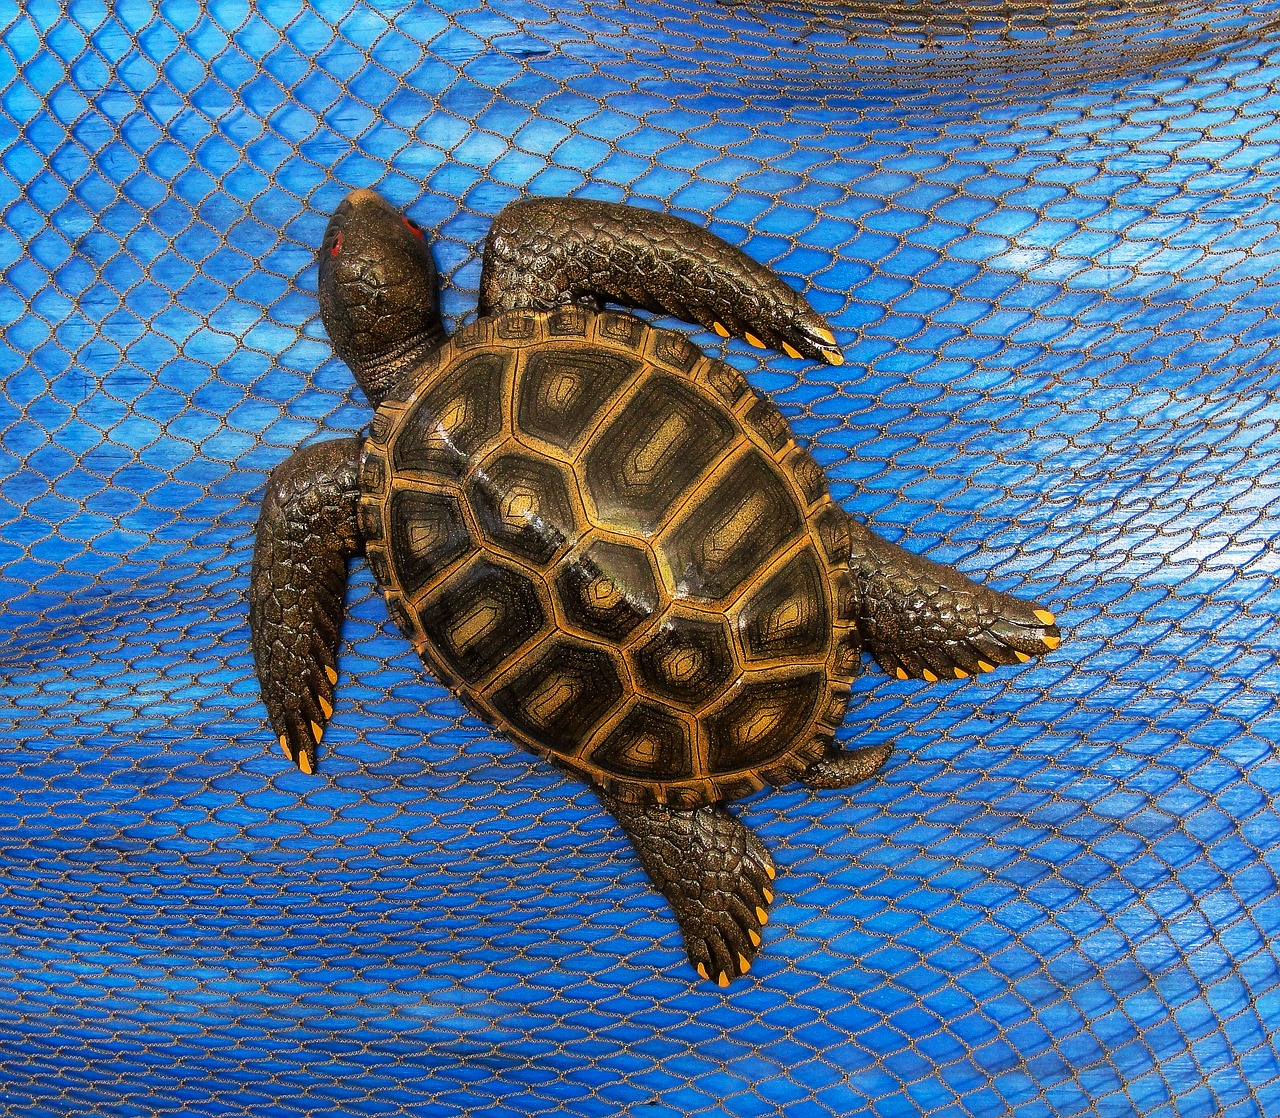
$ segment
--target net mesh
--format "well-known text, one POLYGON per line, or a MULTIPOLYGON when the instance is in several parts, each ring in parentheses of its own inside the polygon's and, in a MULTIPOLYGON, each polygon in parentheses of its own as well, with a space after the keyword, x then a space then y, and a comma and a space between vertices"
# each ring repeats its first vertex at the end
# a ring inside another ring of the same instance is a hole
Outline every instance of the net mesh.
POLYGON ((152 4, 0 1, 0 582, 4 686, 0 702, 0 1115, 637 1115, 1220 1116, 1280 1114, 1277 852, 1277 593, 1280 108, 1269 3, 764 4, 367 5, 297 0, 152 4), (268 468, 309 439, 359 431, 370 414, 317 325, 312 254, 330 210, 351 186, 375 186, 434 230, 451 325, 473 310, 480 243, 494 212, 521 193, 585 195, 669 210, 706 225, 789 277, 837 327, 849 364, 825 369, 694 334, 775 398, 829 472, 837 498, 888 537, 1057 610, 1067 639, 1047 660, 972 681, 931 685, 860 680, 843 740, 897 744, 882 779, 851 795, 785 789, 741 805, 780 864, 781 894, 753 976, 724 992, 690 980, 669 915, 592 796, 467 717, 392 630, 366 570, 353 571, 337 705, 320 778, 303 777, 273 752, 249 658, 244 597, 255 514, 268 468))

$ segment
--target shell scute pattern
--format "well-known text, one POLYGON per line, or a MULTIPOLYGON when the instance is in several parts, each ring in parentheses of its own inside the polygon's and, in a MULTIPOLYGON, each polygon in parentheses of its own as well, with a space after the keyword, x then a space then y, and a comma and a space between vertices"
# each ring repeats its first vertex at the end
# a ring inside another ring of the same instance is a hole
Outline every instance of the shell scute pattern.
POLYGON ((849 551, 820 469, 792 439, 784 417, 727 365, 704 356, 679 334, 650 327, 631 315, 570 306, 543 313, 516 312, 474 322, 441 349, 418 387, 381 405, 361 463, 362 511, 369 557, 385 588, 391 611, 430 666, 476 711, 527 747, 626 799, 694 806, 792 780, 820 755, 842 717, 860 657, 848 578, 836 568, 849 551))
POLYGON ((516 401, 516 428, 523 441, 531 440, 530 445, 549 444, 553 448, 572 456, 601 412, 623 387, 638 377, 642 363, 633 357, 581 347, 566 358, 556 350, 535 351, 528 356, 516 401))
POLYGON ((831 626, 824 585, 825 577, 814 555, 807 548, 789 558, 748 596, 738 613, 737 621, 744 653, 747 659, 764 661, 819 655, 825 646, 831 626))
POLYGON ((462 360, 403 417, 402 428, 397 434, 392 462, 396 473, 414 472, 431 474, 454 481, 461 479, 470 464, 488 443, 501 433, 503 424, 503 396, 510 372, 511 355, 498 349, 474 354, 462 360))
POLYGON ((516 559, 541 567, 551 562, 569 540, 579 535, 583 518, 578 502, 570 496, 577 486, 557 463, 532 453, 523 453, 505 447, 471 473, 464 490, 486 545, 495 545, 516 559))
POLYGON ((666 783, 687 781, 695 777, 697 728, 694 719, 657 703, 640 698, 603 734, 593 750, 593 762, 601 770, 616 774, 622 778, 663 787, 666 783))
POLYGON ((585 489, 599 523, 625 531, 636 530, 648 538, 662 526, 673 506, 687 495, 693 485, 734 443, 737 430, 730 417, 687 382, 665 374, 646 378, 606 424, 583 458, 585 489))
POLYGON ((633 675, 642 689, 667 704, 695 711, 704 707, 719 695, 735 676, 735 658, 732 653, 725 619, 710 613, 672 608, 665 623, 631 653, 630 662, 633 675))
POLYGON ((751 579, 762 557, 773 556, 795 540, 806 524, 793 494, 773 464, 755 446, 748 445, 731 458, 664 535, 659 546, 682 594, 700 601, 717 602, 731 598, 751 579))
POLYGON ((576 756, 587 739, 596 731, 602 719, 622 701, 626 689, 624 672, 616 654, 603 645, 587 643, 564 634, 557 634, 538 648, 530 662, 517 661, 493 692, 490 701, 506 724, 516 729, 526 741, 555 742, 554 755, 564 759, 576 756))
POLYGON ((446 570, 474 550, 475 541, 468 527, 461 496, 446 492, 406 489, 392 493, 388 512, 392 554, 396 555, 399 577, 407 597, 414 598, 441 572, 446 570))
POLYGON ((470 562, 443 583, 436 592, 426 594, 415 606, 423 627, 446 664, 452 669, 449 674, 472 686, 478 686, 505 666, 512 653, 543 634, 548 620, 544 590, 528 572, 492 559, 481 550, 470 562))
POLYGON ((583 545, 562 565, 555 577, 558 604, 564 612, 568 625, 593 636, 620 643, 658 611, 662 598, 651 552, 636 544, 597 536, 583 545))

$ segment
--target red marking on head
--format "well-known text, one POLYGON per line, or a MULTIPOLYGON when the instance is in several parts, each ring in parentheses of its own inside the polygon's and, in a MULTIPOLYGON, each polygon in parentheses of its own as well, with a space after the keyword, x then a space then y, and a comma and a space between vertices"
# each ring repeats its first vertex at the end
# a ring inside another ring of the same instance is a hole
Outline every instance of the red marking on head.
POLYGON ((411 218, 407 216, 402 216, 402 220, 406 227, 416 236, 420 239, 423 239, 424 234, 421 226, 411 218))
POLYGON ((336 236, 331 247, 330 252, 331 257, 336 257, 339 255, 343 241, 343 235, 340 231, 336 236))

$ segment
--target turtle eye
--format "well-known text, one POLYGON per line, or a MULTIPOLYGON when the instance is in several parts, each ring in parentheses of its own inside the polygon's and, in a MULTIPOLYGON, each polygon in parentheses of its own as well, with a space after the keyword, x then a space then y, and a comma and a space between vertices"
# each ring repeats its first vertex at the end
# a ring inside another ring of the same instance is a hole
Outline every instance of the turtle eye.
POLYGON ((415 221, 410 217, 402 215, 402 220, 405 226, 419 239, 423 239, 423 228, 415 221))

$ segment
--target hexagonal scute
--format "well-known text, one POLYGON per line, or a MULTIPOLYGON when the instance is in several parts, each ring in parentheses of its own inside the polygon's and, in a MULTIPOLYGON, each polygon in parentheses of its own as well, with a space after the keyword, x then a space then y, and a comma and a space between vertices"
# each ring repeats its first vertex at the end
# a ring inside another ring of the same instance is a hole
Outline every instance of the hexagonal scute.
POLYGON ((390 505, 390 528, 391 558, 404 593, 415 598, 437 575, 471 549, 473 545, 466 526, 460 499, 450 493, 413 490, 406 490, 393 493, 390 505))
POLYGON ((568 450, 587 432, 597 416, 608 404, 623 384, 634 376, 640 367, 638 361, 595 347, 554 346, 529 353, 523 375, 518 384, 517 425, 523 431, 568 450))
POLYGON ((609 774, 624 778, 646 781, 672 781, 689 779, 695 774, 692 729, 670 711, 652 703, 639 701, 591 751, 589 760, 609 774))
POLYGON ((767 678, 745 682, 736 696, 724 706, 703 719, 708 736, 708 763, 712 774, 731 773, 746 768, 756 768, 785 754, 798 745, 802 736, 811 733, 816 704, 824 692, 825 678, 823 672, 811 672, 799 676, 767 678))
POLYGON ((662 607, 663 597, 648 554, 644 549, 608 540, 595 540, 564 563, 556 581, 557 592, 568 620, 588 633, 619 642, 662 607))
POLYGON ((537 659, 493 694, 491 702, 507 722, 545 750, 554 753, 571 753, 596 731, 602 720, 623 696, 623 685, 613 658, 605 650, 558 637, 537 659))
POLYGON ((619 527, 652 531, 661 523, 668 509, 686 497, 697 479, 738 435, 731 416, 702 397, 692 386, 667 376, 655 376, 643 385, 619 413, 609 420, 604 431, 594 435, 583 464, 585 480, 602 518, 619 527))
POLYGON ((577 529, 567 481, 558 466, 549 460, 530 454, 504 454, 478 471, 467 484, 466 493, 482 529, 496 546, 537 564, 546 564, 577 529))
POLYGON ((424 630, 438 647, 445 662, 463 680, 472 684, 495 671, 509 654, 541 629, 546 619, 543 593, 527 575, 480 557, 450 577, 423 605, 419 612, 424 630))
POLYGON ((455 480, 460 479, 481 447, 501 429, 503 421, 504 385, 508 357, 500 353, 478 353, 467 358, 418 400, 407 414, 395 439, 394 466, 397 471, 418 470, 433 472, 455 480))
POLYGON ((831 638, 831 627, 824 574, 811 547, 806 547, 779 570, 760 588, 752 591, 738 614, 738 628, 749 657, 762 658, 812 657, 823 654, 831 638))
POLYGON ((724 623, 708 616, 673 613, 665 619, 659 630, 633 653, 635 670, 640 683, 657 697, 694 708, 704 705, 725 687, 740 671, 724 623))
POLYGON ((713 601, 729 596, 781 552, 804 527, 802 513, 775 465, 754 449, 734 462, 699 498, 661 545, 679 587, 687 596, 713 601))

